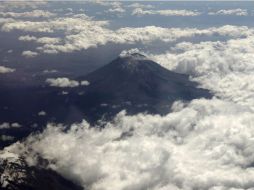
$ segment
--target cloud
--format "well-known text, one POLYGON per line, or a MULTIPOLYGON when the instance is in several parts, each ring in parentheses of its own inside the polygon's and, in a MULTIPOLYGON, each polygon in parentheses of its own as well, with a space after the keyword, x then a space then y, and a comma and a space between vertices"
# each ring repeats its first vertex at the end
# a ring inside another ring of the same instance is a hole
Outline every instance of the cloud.
POLYGON ((15 71, 15 69, 9 68, 4 66, 0 66, 0 74, 11 73, 15 71))
POLYGON ((133 8, 140 8, 144 9, 145 8, 149 9, 154 8, 152 5, 146 4, 137 3, 133 3, 129 5, 128 6, 128 7, 133 8))
POLYGON ((228 15, 243 16, 248 16, 248 11, 246 9, 242 9, 238 8, 239 9, 222 10, 221 10, 214 12, 209 12, 208 15, 228 15))
POLYGON ((0 124, 0 129, 7 129, 14 128, 18 128, 23 127, 18 123, 9 123, 5 122, 5 123, 0 124))
POLYGON ((34 41, 38 43, 45 44, 56 44, 61 42, 61 39, 60 38, 46 37, 42 37, 38 38, 34 36, 26 35, 24 36, 20 36, 19 39, 21 41, 34 41))
POLYGON ((57 73, 58 71, 54 69, 52 70, 46 70, 48 69, 44 70, 43 71, 44 74, 48 74, 57 73))
POLYGON ((38 112, 38 116, 46 116, 48 114, 46 112, 42 110, 43 111, 38 112))
POLYGON ((81 81, 80 84, 82 86, 86 86, 90 85, 90 82, 85 80, 83 81, 81 81))
POLYGON ((125 11, 125 9, 123 8, 121 3, 119 2, 111 2, 110 6, 112 7, 108 10, 105 12, 114 13, 124 13, 125 11))
POLYGON ((156 55, 154 54, 150 54, 151 57, 165 67, 176 72, 188 74, 190 75, 192 79, 200 83, 203 87, 212 91, 219 97, 239 104, 248 106, 254 110, 254 102, 252 96, 254 87, 251 81, 253 81, 254 63, 254 46, 253 44, 254 36, 250 36, 242 39, 233 39, 223 42, 218 41, 216 42, 207 41, 209 42, 194 43, 186 42, 180 43, 166 53, 156 55))
POLYGON ((102 129, 95 127, 90 127, 88 123, 84 121, 80 124, 73 124, 70 129, 50 124, 43 133, 36 136, 32 136, 23 144, 16 144, 11 150, 15 152, 28 152, 27 159, 31 165, 36 164, 36 155, 40 154, 44 158, 50 161, 49 167, 66 177, 82 185, 86 189, 99 190, 117 189, 121 190, 126 189, 139 190, 143 189, 160 190, 168 189, 187 190, 201 189, 205 190, 224 189, 251 189, 254 184, 254 173, 253 162, 254 158, 253 147, 254 131, 253 127, 254 113, 247 107, 216 99, 209 100, 199 99, 187 104, 176 102, 173 107, 173 111, 166 116, 139 114, 135 116, 128 116, 122 111, 113 122, 109 123, 102 129))
POLYGON ((125 50, 121 52, 119 56, 122 57, 127 57, 131 55, 131 54, 140 53, 144 55, 145 54, 138 49, 139 48, 135 48, 133 49, 125 50))
POLYGON ((18 39, 21 41, 36 41, 37 38, 34 36, 26 35, 24 36, 20 36, 18 39))
POLYGON ((34 10, 30 12, 2 12, 1 11, 0 16, 5 17, 22 18, 47 18, 52 17, 57 15, 54 13, 48 12, 50 11, 38 10, 34 10))
POLYGON ((86 80, 82 81, 78 82, 80 81, 71 80, 65 77, 60 77, 58 78, 52 78, 46 79, 46 83, 53 87, 62 87, 60 88, 71 87, 86 86, 90 85, 90 82, 86 80))
POLYGON ((13 10, 18 8, 19 9, 25 9, 30 8, 35 9, 42 6, 44 6, 49 2, 46 0, 39 0, 41 1, 33 0, 29 1, 29 2, 25 0, 14 1, 2 0, 0 6, 0 10, 4 11, 6 10, 10 10, 14 9, 13 10))
POLYGON ((139 15, 137 16, 146 15, 155 15, 172 16, 197 16, 201 15, 201 13, 196 11, 184 10, 144 10, 141 8, 137 8, 133 10, 132 15, 139 15))
POLYGON ((125 11, 126 10, 121 7, 117 7, 115 8, 111 8, 106 12, 113 13, 124 13, 125 11))
POLYGON ((52 78, 46 79, 46 83, 50 85, 49 86, 55 87, 59 87, 64 88, 69 87, 73 88, 71 87, 76 87, 80 85, 78 81, 68 79, 68 78, 63 77, 61 78, 52 78))
POLYGON ((37 56, 39 54, 36 52, 32 52, 34 51, 26 50, 28 51, 24 51, 22 52, 22 56, 23 56, 27 58, 32 58, 37 56))
POLYGON ((39 53, 55 54, 60 52, 67 53, 82 50, 108 44, 106 43, 123 44, 132 44, 139 43, 148 44, 154 41, 170 42, 174 42, 182 38, 189 38, 203 36, 209 37, 224 36, 234 38, 242 38, 253 35, 253 29, 245 26, 237 26, 227 25, 219 27, 212 27, 203 29, 191 28, 166 28, 154 26, 136 27, 138 28, 129 27, 125 27, 114 30, 108 28, 110 23, 107 21, 96 21, 84 14, 78 14, 70 17, 56 18, 40 21, 27 21, 15 20, 8 22, 3 22, 1 28, 2 31, 9 32, 15 30, 19 30, 25 32, 44 33, 44 36, 39 38, 32 35, 21 36, 18 40, 31 41, 41 44, 36 48, 36 52, 39 53), (64 35, 60 38, 54 37, 50 37, 52 33, 60 33, 64 35))
POLYGON ((16 137, 5 135, 0 135, 0 142, 3 141, 13 141, 15 138, 16 137))

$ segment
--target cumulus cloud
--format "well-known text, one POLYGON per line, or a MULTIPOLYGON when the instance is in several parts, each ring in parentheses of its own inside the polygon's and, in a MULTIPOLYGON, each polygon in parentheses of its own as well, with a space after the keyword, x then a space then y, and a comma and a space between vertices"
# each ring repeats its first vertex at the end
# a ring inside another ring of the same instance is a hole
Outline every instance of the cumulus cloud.
POLYGON ((184 42, 178 44, 167 53, 156 55, 149 55, 155 60, 165 67, 174 71, 191 75, 192 79, 199 82, 203 87, 211 90, 218 96, 224 99, 232 101, 242 105, 247 105, 253 109, 254 109, 254 102, 252 96, 254 87, 251 81, 253 81, 254 63, 254 43, 253 45, 254 36, 250 36, 242 39, 232 39, 225 42, 210 42, 212 41, 197 43, 198 44, 184 42))
POLYGON ((239 8, 237 9, 221 10, 214 12, 210 12, 207 14, 212 15, 229 15, 242 16, 246 16, 248 15, 248 11, 245 9, 241 9, 239 8))
POLYGON ((42 110, 43 111, 38 112, 38 116, 46 116, 48 114, 46 112, 42 110))
POLYGON ((80 84, 82 86, 86 86, 90 85, 90 82, 85 80, 83 81, 81 81, 80 84))
MULTIPOLYGON (((91 126, 85 121, 79 124, 74 124, 70 127, 65 127, 61 125, 49 124, 46 130, 41 134, 30 136, 25 142, 16 144, 6 149, 25 155, 31 165, 37 164, 36 159, 38 154, 49 161, 49 167, 66 177, 81 184, 85 189, 98 190, 116 189, 121 190, 140 190, 144 189, 159 190, 194 190, 198 189, 207 190, 251 190, 254 186, 254 127, 253 75, 254 69, 254 29, 244 26, 226 26, 201 29, 191 28, 166 28, 151 26, 136 28, 127 27, 115 30, 108 29, 106 21, 94 21, 84 15, 74 17, 30 22, 13 21, 3 24, 2 30, 6 31, 17 30, 33 32, 44 32, 44 34, 63 31, 64 35, 62 41, 55 44, 42 43, 36 50, 46 53, 70 52, 108 43, 126 43, 133 44, 138 42, 146 44, 158 40, 165 42, 172 42, 182 39, 203 36, 225 36, 232 39, 223 41, 189 42, 182 42, 177 44, 164 53, 159 54, 145 53, 163 66, 173 71, 190 75, 190 79, 199 82, 201 86, 214 92, 217 97, 210 100, 198 99, 189 103, 175 102, 172 108, 172 112, 164 116, 141 114, 129 116, 123 111, 111 122, 107 123, 103 129, 98 126, 91 126)), ((58 87, 76 87, 81 85, 88 86, 88 81, 77 81, 66 78, 51 78, 46 80, 48 85, 58 87)), ((23 40, 38 42, 38 38, 33 36, 23 36, 23 40)), ((139 52, 138 49, 123 52, 123 56, 130 52, 139 52)), ((62 94, 69 94, 66 90, 62 94)))
POLYGON ((24 9, 31 8, 35 9, 42 6, 46 5, 48 1, 46 0, 39 0, 41 1, 33 0, 29 1, 25 0, 14 1, 2 0, 0 6, 0 10, 4 11, 7 10, 18 9, 16 8, 20 9, 24 9))
POLYGON ((3 22, 0 30, 7 32, 17 30, 36 33, 37 32, 44 33, 44 36, 39 38, 32 35, 21 36, 19 39, 25 41, 32 41, 38 43, 37 53, 42 53, 55 54, 61 52, 67 53, 70 52, 84 50, 89 48, 108 44, 106 43, 125 44, 130 44, 141 43, 146 44, 154 41, 173 42, 182 38, 186 38, 202 36, 226 36, 234 38, 242 38, 253 34, 253 29, 245 26, 233 26, 227 25, 219 27, 212 27, 203 29, 191 28, 166 28, 154 26, 138 27, 139 28, 125 27, 114 30, 108 28, 108 21, 102 21, 94 20, 86 15, 84 14, 78 14, 70 17, 56 18, 45 21, 27 21, 15 20, 8 22, 3 22), (63 38, 52 38, 50 33, 63 33, 63 38))
POLYGON ((125 9, 123 8, 121 3, 119 2, 109 2, 111 6, 111 8, 105 12, 114 13, 124 13, 125 11, 125 9))
POLYGON ((86 189, 99 190, 117 189, 121 190, 126 189, 139 190, 143 189, 160 190, 168 189, 187 190, 201 189, 205 190, 224 189, 251 189, 254 184, 254 172, 253 163, 254 157, 253 150, 254 129, 253 131, 254 113, 247 107, 216 99, 209 100, 199 99, 187 104, 177 101, 173 107, 173 111, 166 116, 139 114, 135 116, 128 116, 122 111, 113 122, 107 124, 103 130, 96 127, 91 127, 85 121, 80 124, 73 124, 69 129, 59 126, 49 125, 43 133, 29 138, 24 144, 18 144, 13 147, 12 152, 29 149, 27 159, 30 164, 36 164, 36 155, 39 154, 50 161, 49 167, 55 170, 64 176, 81 184, 86 189))
POLYGON ((108 43, 124 44, 147 43, 158 40, 165 42, 172 42, 181 38, 185 38, 201 36, 208 36, 217 35, 235 37, 233 38, 245 37, 253 34, 253 29, 243 26, 231 26, 213 27, 204 29, 188 28, 165 28, 153 26, 149 26, 137 28, 126 27, 115 30, 111 30, 107 28, 108 21, 93 21, 85 15, 76 15, 75 17, 69 18, 60 18, 47 21, 33 21, 35 22, 27 21, 23 22, 17 21, 3 24, 1 29, 4 31, 20 30, 30 32, 39 32, 50 33, 62 31, 65 35, 61 40, 58 38, 52 38, 45 36, 42 38, 37 38, 33 36, 26 36, 20 37, 20 40, 31 40, 45 45, 37 47, 37 50, 42 53, 54 54, 60 52, 71 52, 86 49, 100 45, 104 45, 108 43), (94 36, 95 33, 99 35, 94 36))
POLYGON ((139 15, 137 16, 146 15, 155 15, 172 16, 197 16, 201 15, 201 13, 196 11, 186 10, 144 10, 141 8, 137 8, 133 10, 132 15, 139 15))
POLYGON ((55 87, 59 87, 63 88, 68 87, 75 87, 79 86, 79 82, 74 80, 71 80, 65 77, 61 77, 63 78, 52 78, 46 79, 46 83, 50 85, 49 86, 55 87))
POLYGON ((2 12, 1 11, 0 16, 5 17, 22 18, 47 18, 52 17, 57 15, 54 13, 48 12, 50 11, 38 10, 34 10, 30 12, 2 12))
POLYGON ((128 7, 133 8, 140 8, 145 9, 145 8, 149 9, 154 8, 152 5, 146 4, 137 3, 133 3, 129 5, 128 6, 128 7))
POLYGON ((61 39, 60 38, 46 37, 42 37, 38 38, 34 36, 26 35, 24 36, 20 36, 19 39, 21 41, 34 41, 38 43, 45 44, 55 44, 60 43, 61 39))
POLYGON ((119 56, 122 57, 127 57, 131 55, 132 54, 138 53, 145 54, 138 49, 139 48, 133 48, 135 49, 124 50, 121 52, 119 56))
POLYGON ((0 129, 7 129, 14 128, 18 128, 23 127, 18 123, 9 123, 5 122, 5 123, 0 124, 0 129))
POLYGON ((23 56, 27 58, 32 58, 37 56, 39 54, 37 52, 29 51, 31 50, 27 50, 22 52, 22 56, 23 56))
POLYGON ((124 13, 125 11, 125 9, 121 7, 117 7, 115 8, 111 8, 106 12, 113 13, 124 13))
POLYGON ((45 74, 48 74, 57 73, 58 71, 54 69, 52 70, 51 70, 45 69, 47 70, 43 70, 44 75, 45 74))
POLYGON ((5 135, 0 135, 0 142, 3 141, 13 141, 15 138, 16 137, 5 135))
POLYGON ((87 86, 91 85, 90 84, 90 82, 86 80, 82 81, 71 80, 65 77, 61 77, 57 78, 52 78, 46 79, 46 83, 53 87, 62 87, 60 88, 70 87, 87 86))
POLYGON ((15 71, 15 69, 9 68, 10 67, 0 66, 0 74, 11 73, 15 71))
POLYGON ((20 36, 18 39, 21 41, 35 41, 37 38, 34 36, 26 35, 24 36, 20 36))

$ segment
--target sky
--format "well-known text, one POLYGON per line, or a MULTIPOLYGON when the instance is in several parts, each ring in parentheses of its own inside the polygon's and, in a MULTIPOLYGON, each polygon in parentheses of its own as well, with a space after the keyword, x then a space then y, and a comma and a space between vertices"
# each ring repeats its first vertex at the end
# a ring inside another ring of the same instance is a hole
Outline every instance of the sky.
MULTIPOLYGON (((253 98, 254 88, 253 82, 254 78, 254 2, 154 2, 110 2, 92 1, 90 2, 47 2, 21 3, 9 2, 0 4, 0 86, 33 86, 42 85, 63 88, 69 87, 74 88, 80 85, 89 85, 89 81, 75 81, 76 77, 84 75, 108 63, 115 58, 123 51, 140 52, 171 71, 190 75, 190 80, 198 82, 200 87, 210 90, 215 96, 211 99, 197 99, 190 102, 176 101, 172 107, 172 112, 164 116, 141 113, 130 117, 124 110, 118 114, 112 122, 108 122, 103 130, 96 126, 91 126, 88 122, 74 123, 69 129, 60 124, 49 123, 42 133, 30 136, 22 142, 17 142, 1 151, 0 158, 7 151, 20 155, 24 155, 30 165, 37 165, 37 154, 50 161, 49 167, 69 179, 81 185, 86 189, 97 190, 141 190, 145 189, 158 190, 172 189, 177 190, 253 190, 254 184, 254 129, 254 102, 253 98)), ((0 124, 0 130, 8 128, 23 128, 19 124, 7 122, 0 124)), ((0 136, 2 140, 8 140, 15 137, 0 136)), ((42 111, 38 114, 43 115, 48 114, 42 111)))

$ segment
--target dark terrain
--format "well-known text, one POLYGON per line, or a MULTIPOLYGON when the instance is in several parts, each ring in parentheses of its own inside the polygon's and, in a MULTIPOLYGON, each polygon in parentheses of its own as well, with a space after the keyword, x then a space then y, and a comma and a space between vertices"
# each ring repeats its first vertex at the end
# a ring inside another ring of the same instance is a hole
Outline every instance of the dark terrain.
MULTIPOLYGON (((164 114, 168 113, 173 102, 177 100, 189 101, 198 98, 210 98, 211 94, 206 90, 198 88, 196 83, 189 81, 188 76, 172 72, 162 67, 156 63, 139 54, 134 54, 123 57, 119 57, 103 67, 87 75, 74 79, 80 81, 89 81, 90 85, 71 88, 63 88, 51 87, 44 85, 36 87, 15 86, 13 87, 2 85, 0 93, 1 100, 0 105, 0 123, 7 122, 16 122, 22 125, 22 127, 13 127, 4 129, 0 129, 1 135, 14 136, 14 141, 1 141, 1 148, 27 136, 33 132, 43 130, 47 122, 63 123, 67 125, 75 122, 79 122, 84 118, 92 124, 94 124, 101 119, 108 121, 124 108, 129 115, 144 112, 155 114, 164 114), (47 114, 42 116, 37 114, 43 109, 47 114), (69 92, 63 96, 62 91, 69 92)), ((35 167, 30 167, 23 158, 1 158, 1 151, 0 153, 0 164, 1 189, 6 190, 38 190, 42 189, 55 190, 77 190, 82 188, 63 178, 55 172, 41 166, 35 167)))
MULTIPOLYGON (((187 75, 175 73, 166 69, 142 55, 137 53, 123 57, 119 57, 101 68, 85 76, 74 79, 80 81, 87 80, 91 85, 71 88, 50 87, 46 85, 25 87, 20 86, 16 87, 2 86, 0 92, 1 101, 0 102, 0 123, 7 122, 16 122, 24 126, 19 128, 0 129, 2 134, 16 137, 16 139, 20 139, 34 131, 43 129, 48 122, 53 122, 67 124, 78 122, 85 118, 89 122, 93 124, 102 119, 109 120, 119 112, 124 109, 131 115, 136 113, 145 112, 153 114, 164 114, 168 113, 173 102, 177 100, 189 101, 198 98, 210 98, 211 94, 207 90, 196 87, 198 84, 189 80, 187 75), (46 116, 39 116, 38 113, 42 110, 46 112, 46 116), (68 94, 62 95, 63 91, 68 92, 68 94)), ((6 142, 1 144, 2 147, 13 142, 6 142)))

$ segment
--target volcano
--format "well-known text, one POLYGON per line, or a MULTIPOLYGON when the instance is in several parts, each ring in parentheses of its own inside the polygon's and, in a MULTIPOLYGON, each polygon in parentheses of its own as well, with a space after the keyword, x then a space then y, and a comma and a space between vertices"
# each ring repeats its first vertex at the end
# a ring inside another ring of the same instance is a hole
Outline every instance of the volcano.
MULTIPOLYGON (((46 123, 51 122, 69 124, 74 122, 78 122, 85 118, 88 121, 93 124, 102 118, 107 121, 111 120, 114 116, 122 110, 126 110, 127 114, 131 115, 143 112, 154 114, 165 114, 169 112, 172 104, 175 100, 188 101, 198 98, 209 98, 212 96, 208 90, 198 88, 198 84, 189 80, 189 75, 180 74, 167 70, 155 62, 140 54, 136 53, 118 57, 110 63, 95 71, 87 75, 77 78, 78 81, 85 81, 85 85, 80 85, 74 88, 65 88, 66 94, 61 96, 62 89, 55 87, 38 87, 31 90, 27 89, 23 90, 24 94, 20 93, 18 99, 12 98, 6 95, 5 103, 11 102, 10 107, 19 114, 7 113, 2 114, 11 121, 20 123, 24 126, 29 126, 29 124, 37 123, 41 128, 35 128, 29 127, 25 128, 19 127, 20 128, 1 129, 1 132, 5 135, 15 136, 14 141, 22 139, 31 133, 37 130, 42 130, 46 123), (37 115, 40 110, 45 110, 45 115, 41 116, 37 115)), ((30 167, 22 157, 12 156, 4 150, 0 155, 0 176, 2 189, 17 189, 21 190, 26 189, 57 189, 61 190, 76 189, 82 189, 81 187, 65 179, 55 172, 43 167, 30 167)), ((1 144, 1 147, 7 146, 9 144, 1 144)))
MULTIPOLYGON (((3 117, 0 118, 0 123, 6 122, 17 123, 25 127, 1 129, 2 134, 6 136, 15 136, 14 142, 28 135, 36 130, 42 130, 48 122, 62 123, 68 125, 76 122, 80 122, 85 118, 90 124, 95 124, 102 119, 109 122, 117 113, 125 109, 128 115, 133 115, 139 113, 162 114, 170 113, 172 104, 177 100, 186 101, 199 98, 208 98, 212 97, 211 93, 207 90, 198 87, 197 83, 190 81, 188 75, 181 74, 170 71, 161 66, 157 63, 138 53, 134 53, 118 57, 110 63, 87 75, 74 79, 78 81, 86 81, 86 85, 80 85, 74 88, 62 88, 46 86, 45 85, 23 89, 22 87, 11 89, 6 88, 1 91, 0 95, 2 98, 0 108, 8 107, 8 109, 0 109, 0 113, 3 117), (38 115, 42 110, 46 113, 44 116, 38 115), (63 90, 67 93, 62 95, 63 90)), ((5 141, 0 144, 1 148, 13 142, 12 141, 5 141)))
POLYGON ((75 98, 77 107, 84 112, 88 120, 94 121, 103 116, 109 116, 109 118, 124 109, 130 114, 135 114, 141 112, 146 112, 154 114, 164 114, 168 113, 173 102, 177 100, 188 101, 199 98, 210 98, 211 96, 210 92, 204 89, 198 88, 198 84, 189 80, 189 76, 187 75, 176 73, 168 70, 143 55, 138 53, 137 53, 120 56, 105 66, 83 77, 77 79, 81 81, 84 80, 89 81, 90 85, 75 89, 75 94, 80 94, 80 98, 75 98))

